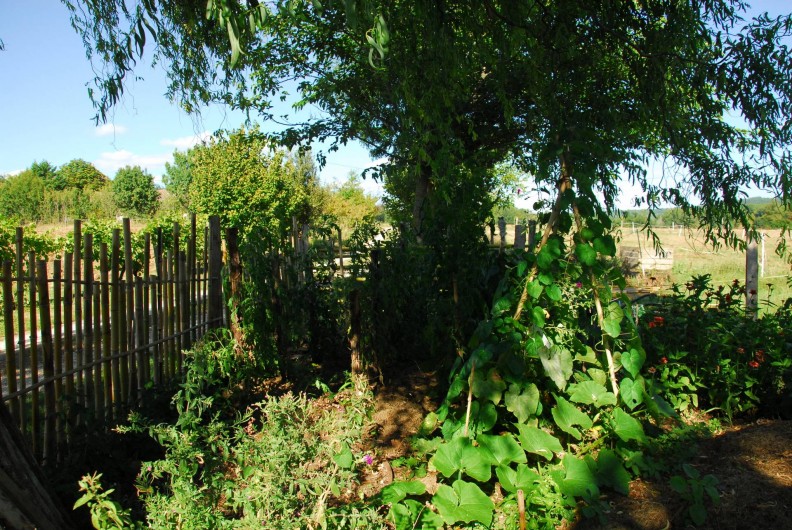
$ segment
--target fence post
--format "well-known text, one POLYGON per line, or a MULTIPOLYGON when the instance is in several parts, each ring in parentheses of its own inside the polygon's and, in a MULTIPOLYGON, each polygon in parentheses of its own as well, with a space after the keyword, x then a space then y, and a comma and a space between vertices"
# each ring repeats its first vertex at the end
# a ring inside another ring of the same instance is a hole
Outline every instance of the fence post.
POLYGON ((500 238, 500 246, 499 248, 501 253, 504 251, 506 243, 506 220, 502 217, 498 217, 498 226, 500 238))
POLYGON ((218 216, 211 216, 209 219, 209 282, 208 305, 208 317, 210 329, 222 327, 222 313, 223 309, 222 296, 222 285, 221 274, 222 260, 221 239, 220 220, 218 216))
POLYGON ((516 249, 525 249, 526 237, 525 226, 520 224, 515 224, 515 228, 514 247, 516 249))
POLYGON ((75 376, 72 371, 74 367, 73 318, 73 253, 66 253, 64 257, 64 291, 63 295, 64 303, 64 327, 65 371, 70 374, 66 377, 65 388, 65 395, 69 400, 69 408, 67 412, 66 422, 70 429, 66 432, 67 442, 71 439, 75 410, 75 376))
POLYGON ((535 248, 537 223, 535 220, 529 220, 528 225, 528 246, 529 250, 533 250, 535 248))
MULTIPOLYGON (((12 263, 9 261, 3 261, 3 311, 6 355, 6 376, 9 395, 17 391, 17 376, 16 355, 14 341, 13 309, 14 305, 12 289, 12 263)), ((20 420, 19 399, 14 397, 10 403, 10 408, 15 421, 18 425, 20 420)))
MULTIPOLYGON (((16 231, 16 274, 17 280, 16 284, 17 300, 17 329, 19 360, 19 364, 13 377, 18 377, 18 391, 24 391, 26 387, 25 364, 25 350, 26 346, 25 323, 25 304, 23 248, 23 229, 17 226, 16 231)), ((20 429, 24 435, 28 428, 27 419, 27 409, 24 395, 18 401, 19 405, 18 416, 20 429)))
POLYGON ((746 298, 746 313, 755 319, 757 317, 758 303, 758 248, 756 239, 750 236, 750 233, 746 232, 749 238, 747 243, 746 252, 746 276, 745 280, 746 298))
MULTIPOLYGON (((36 287, 36 257, 34 251, 28 252, 28 266, 30 277, 29 287, 30 319, 30 355, 31 387, 39 382, 39 376, 38 363, 39 359, 38 350, 38 325, 36 311, 37 298, 36 287)), ((41 420, 40 397, 40 389, 34 388, 31 393, 31 430, 33 445, 32 444, 33 452, 36 458, 41 457, 41 433, 40 428, 41 420)))
POLYGON ((124 251, 125 269, 124 282, 125 290, 124 294, 125 298, 125 317, 123 321, 126 325, 126 346, 127 358, 129 366, 129 391, 125 398, 131 403, 135 400, 137 388, 137 371, 138 369, 135 355, 132 353, 136 349, 134 329, 134 275, 132 255, 131 226, 130 219, 125 217, 123 221, 124 251))
POLYGON ((112 362, 109 360, 112 353, 112 340, 110 314, 111 312, 110 283, 108 257, 108 248, 107 243, 101 243, 100 248, 100 261, 101 305, 101 316, 102 326, 101 331, 102 355, 105 359, 103 366, 103 382, 104 406, 106 418, 108 423, 112 422, 113 416, 113 377, 112 362))
MULTIPOLYGON (((111 293, 111 351, 114 356, 120 353, 121 349, 122 324, 121 311, 121 287, 119 275, 120 267, 120 229, 114 229, 112 235, 111 261, 110 278, 112 288, 111 293)), ((127 372, 127 365, 126 360, 115 356, 112 361, 113 381, 114 417, 121 418, 125 393, 127 372)))
POLYGON ((361 323, 360 302, 360 292, 358 288, 354 288, 349 292, 350 315, 350 332, 349 341, 351 353, 351 374, 358 375, 363 372, 363 367, 360 349, 361 323))
MULTIPOLYGON (((43 366, 44 378, 46 382, 44 389, 45 410, 44 433, 43 460, 44 464, 49 465, 53 464, 56 458, 56 402, 54 376, 53 341, 52 335, 47 274, 47 262, 39 259, 38 264, 37 286, 38 288, 42 346, 44 359, 43 366)), ((37 364, 32 370, 38 371, 37 364)))
POLYGON ((55 260, 53 273, 54 293, 54 321, 53 326, 54 338, 53 342, 54 350, 54 369, 56 378, 55 383, 55 407, 56 421, 55 425, 57 454, 61 455, 65 445, 63 416, 63 352, 62 329, 62 312, 63 308, 62 291, 62 264, 61 260, 55 260))
MULTIPOLYGON (((81 367, 83 355, 82 351, 83 347, 82 293, 82 229, 81 220, 75 218, 73 230, 73 264, 72 268, 73 280, 73 305, 74 317, 73 321, 75 329, 74 338, 74 352, 76 355, 76 364, 75 369, 81 367)), ((75 400, 78 411, 84 410, 85 405, 84 392, 83 375, 82 370, 77 370, 76 375, 75 400)), ((78 425, 82 425, 85 416, 83 412, 79 412, 76 417, 78 425)))
POLYGON ((94 375, 93 356, 94 335, 92 310, 94 285, 93 278, 93 234, 86 232, 84 244, 85 254, 83 260, 83 278, 84 286, 83 297, 84 307, 83 311, 84 327, 84 346, 83 363, 85 374, 84 378, 86 401, 86 411, 96 412, 96 399, 94 375))

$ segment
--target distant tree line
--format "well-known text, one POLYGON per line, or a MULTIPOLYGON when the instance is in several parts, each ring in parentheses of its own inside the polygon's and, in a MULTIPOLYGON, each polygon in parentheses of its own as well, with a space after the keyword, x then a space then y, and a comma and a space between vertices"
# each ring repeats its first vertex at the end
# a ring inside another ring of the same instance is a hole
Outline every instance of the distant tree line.
MULTIPOLYGON (((780 229, 785 227, 792 226, 792 212, 786 210, 780 202, 773 198, 752 198, 745 201, 750 213, 750 218, 755 228, 760 229, 780 229)), ((652 215, 651 226, 662 226, 695 227, 700 224, 698 220, 690 215, 686 214, 679 208, 657 209, 652 215)), ((617 223, 634 223, 642 226, 647 223, 649 213, 647 209, 625 210, 613 219, 617 223)))
MULTIPOLYGON (((157 187, 151 174, 140 166, 127 166, 118 170, 112 179, 84 160, 76 159, 58 167, 47 161, 35 161, 30 167, 15 175, 0 175, 0 216, 21 223, 57 223, 77 219, 112 219, 119 215, 143 218, 190 212, 238 216, 243 215, 278 217, 272 209, 284 204, 302 204, 299 217, 304 221, 328 223, 342 227, 346 233, 362 220, 385 221, 384 209, 376 197, 364 191, 360 174, 351 171, 344 182, 321 184, 310 156, 272 148, 253 131, 236 131, 211 142, 193 147, 187 151, 175 151, 162 178, 164 190, 157 187), (253 158, 247 155, 252 150, 259 150, 263 156, 253 158)), ((291 211, 284 219, 290 223, 291 211)))
POLYGON ((54 223, 80 218, 102 218, 113 217, 121 213, 137 217, 144 217, 154 213, 159 208, 159 193, 154 183, 153 176, 139 166, 127 166, 118 170, 114 179, 110 179, 93 165, 81 159, 74 159, 58 168, 47 161, 35 162, 28 168, 16 175, 0 176, 0 215, 21 222, 35 222, 54 223))

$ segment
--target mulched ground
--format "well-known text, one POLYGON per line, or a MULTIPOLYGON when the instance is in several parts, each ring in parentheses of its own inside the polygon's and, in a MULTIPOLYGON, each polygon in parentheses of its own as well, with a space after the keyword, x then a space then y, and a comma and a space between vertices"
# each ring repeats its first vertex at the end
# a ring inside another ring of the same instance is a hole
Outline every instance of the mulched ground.
MULTIPOLYGON (((704 525, 697 528, 726 530, 735 529, 792 529, 792 421, 760 419, 754 422, 726 427, 710 439, 699 442, 699 451, 692 463, 703 475, 711 474, 718 478, 721 501, 719 506, 708 505, 708 516, 704 525)), ((614 495, 609 499, 612 507, 606 524, 595 524, 589 521, 578 525, 579 529, 617 530, 624 529, 654 530, 693 527, 686 519, 687 503, 671 489, 667 482, 637 480, 632 483, 629 497, 614 495)))

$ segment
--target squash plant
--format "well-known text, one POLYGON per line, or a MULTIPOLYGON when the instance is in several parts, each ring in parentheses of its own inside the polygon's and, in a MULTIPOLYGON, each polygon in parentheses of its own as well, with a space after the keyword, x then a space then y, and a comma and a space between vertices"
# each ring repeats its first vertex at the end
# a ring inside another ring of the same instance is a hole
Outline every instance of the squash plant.
POLYGON ((558 519, 571 517, 581 500, 584 514, 595 515, 600 509, 601 487, 627 494, 632 472, 642 468, 641 449, 647 440, 641 420, 648 415, 674 414, 667 402, 649 392, 641 372, 646 356, 634 323, 629 300, 612 292, 611 285, 624 286, 624 279, 612 260, 616 247, 607 217, 595 216, 584 223, 574 206, 569 214, 562 210, 564 200, 573 206, 573 194, 561 192, 539 245, 534 251, 513 253, 508 271, 495 295, 489 317, 480 323, 468 345, 468 351, 457 359, 449 379, 449 390, 440 408, 426 419, 423 433, 435 436, 429 466, 437 471, 439 486, 430 498, 421 482, 396 483, 383 492, 383 500, 391 504, 389 519, 399 528, 481 525, 488 527, 506 524, 506 515, 522 517, 531 512, 533 524, 558 524, 558 519))

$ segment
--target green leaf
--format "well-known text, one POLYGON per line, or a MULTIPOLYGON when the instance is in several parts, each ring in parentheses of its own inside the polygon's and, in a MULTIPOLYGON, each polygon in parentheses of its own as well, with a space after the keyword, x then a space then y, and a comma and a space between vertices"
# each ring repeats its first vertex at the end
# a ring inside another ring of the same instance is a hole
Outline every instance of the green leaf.
POLYGON ((539 269, 544 270, 549 270, 552 266, 555 259, 554 253, 552 252, 550 244, 546 244, 539 252, 537 255, 537 265, 539 269))
POLYGON ((563 295, 561 290, 557 284, 551 284, 546 287, 545 290, 548 298, 552 301, 556 302, 560 300, 563 295))
POLYGON ((473 395, 478 398, 490 400, 493 404, 497 405, 502 398, 503 392, 506 388, 506 384, 498 373, 495 367, 485 373, 479 369, 475 372, 472 385, 473 395))
POLYGON ((644 443, 646 442, 646 437, 642 426, 640 422, 628 414, 620 408, 616 408, 613 412, 613 421, 615 433, 624 441, 635 440, 644 443))
POLYGON ((536 427, 519 424, 517 426, 519 433, 519 439, 523 449, 527 452, 539 455, 549 461, 554 457, 554 453, 559 453, 564 450, 558 439, 550 434, 536 427))
POLYGON ((546 374, 556 385, 561 391, 566 388, 568 380, 572 375, 573 371, 573 358, 570 350, 553 345, 549 347, 543 345, 538 350, 539 357, 546 374))
POLYGON ((625 378, 620 382, 619 389, 619 395, 628 408, 632 410, 643 402, 643 397, 645 393, 644 382, 642 378, 634 380, 633 379, 625 378))
POLYGON ((444 523, 441 517, 432 511, 426 509, 424 503, 411 499, 407 499, 402 502, 398 503, 392 505, 388 515, 388 520, 393 523, 398 530, 403 530, 419 528, 429 530, 438 530, 444 528, 444 523))
POLYGON ((471 412, 471 423, 473 427, 473 431, 477 433, 486 432, 493 428, 497 421, 497 411, 494 404, 488 401, 481 405, 474 403, 473 406, 475 413, 471 412))
POLYGON ((621 354, 621 364, 630 374, 634 378, 638 375, 646 359, 646 355, 642 348, 638 349, 632 348, 628 351, 621 354))
POLYGON ((509 466, 503 465, 496 468, 496 475, 503 488, 508 492, 515 493, 518 489, 522 489, 526 494, 536 487, 536 483, 540 480, 540 475, 532 470, 526 464, 519 464, 516 470, 509 466))
POLYGON ((475 484, 458 480, 453 483, 452 488, 444 484, 439 486, 437 492, 432 498, 432 502, 447 525, 452 525, 460 521, 467 523, 476 521, 488 527, 492 521, 494 505, 491 499, 475 484))
POLYGON ((459 470, 478 481, 485 482, 491 478, 491 464, 495 459, 487 448, 473 445, 469 438, 463 437, 457 437, 447 443, 440 445, 436 453, 429 462, 441 473, 448 478, 459 470))
POLYGON ((556 397, 557 404, 551 412, 557 426, 578 440, 581 440, 582 433, 573 426, 578 425, 584 429, 589 429, 593 426, 593 422, 588 416, 562 397, 556 397))
POLYGON ((512 463, 524 463, 527 461, 525 452, 516 441, 512 434, 507 433, 503 435, 491 435, 483 434, 478 436, 476 440, 480 445, 487 448, 494 458, 494 464, 501 465, 512 463))
POLYGON ((502 313, 510 310, 511 306, 511 300, 507 297, 501 297, 494 303, 491 312, 494 317, 502 313))
POLYGON ((605 256, 615 256, 616 252, 616 245, 614 240, 611 235, 605 235, 601 237, 595 238, 593 242, 594 250, 599 253, 605 256))
POLYGON ((688 512, 691 518, 691 520, 696 526, 700 526, 704 524, 707 516, 707 512, 705 506, 701 503, 694 503, 688 508, 688 512))
POLYGON ((621 308, 617 303, 613 302, 607 306, 606 313, 603 324, 603 331, 608 335, 617 339, 621 334, 621 322, 624 316, 621 308))
POLYGON ((507 409, 514 414, 519 422, 523 423, 535 415, 539 402, 539 391, 536 385, 531 383, 524 388, 515 383, 510 385, 509 390, 505 393, 504 398, 505 404, 507 409))
POLYGON ((426 486, 421 482, 416 480, 414 481, 401 481, 395 482, 383 488, 381 493, 382 499, 385 503, 395 503, 400 501, 409 495, 420 495, 426 492, 426 486))
POLYGON ((585 265, 590 267, 596 263, 597 253, 589 244, 585 243, 581 243, 576 245, 575 250, 575 254, 581 263, 585 265))
POLYGON ((543 286, 536 280, 534 280, 528 284, 528 294, 535 300, 539 298, 543 290, 543 286))
POLYGON ((624 467, 621 459, 616 453, 606 448, 599 451, 597 462, 597 477, 599 482, 610 487, 614 490, 624 495, 628 495, 629 491, 630 475, 624 467))
POLYGON ((679 475, 673 475, 670 480, 670 485, 673 490, 677 493, 681 495, 687 495, 688 491, 688 485, 687 480, 683 477, 679 475))
POLYGON ((251 476, 254 472, 256 467, 252 466, 245 466, 242 470, 242 476, 243 480, 245 480, 251 476))
POLYGON ((350 469, 354 467, 354 457, 348 445, 344 443, 340 452, 333 456, 333 460, 340 468, 345 469, 350 469))
POLYGON ((545 316, 544 309, 538 306, 534 306, 531 313, 532 317, 532 320, 535 325, 540 328, 544 327, 545 323, 545 316))
POLYGON ((427 436, 433 432, 436 428, 439 420, 438 415, 434 412, 430 412, 423 420, 419 429, 418 434, 420 436, 427 436))
POLYGON ((599 407, 610 405, 615 405, 617 401, 616 397, 613 393, 608 391, 603 385, 595 381, 585 381, 574 385, 571 389, 570 400, 576 403, 587 404, 594 404, 599 407))
POLYGON ((591 470, 585 461, 569 453, 563 457, 563 466, 565 471, 565 475, 562 481, 559 485, 563 494, 575 497, 593 497, 599 494, 595 477, 591 470))

